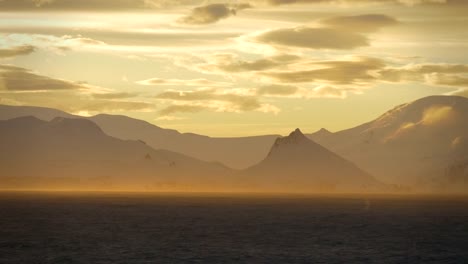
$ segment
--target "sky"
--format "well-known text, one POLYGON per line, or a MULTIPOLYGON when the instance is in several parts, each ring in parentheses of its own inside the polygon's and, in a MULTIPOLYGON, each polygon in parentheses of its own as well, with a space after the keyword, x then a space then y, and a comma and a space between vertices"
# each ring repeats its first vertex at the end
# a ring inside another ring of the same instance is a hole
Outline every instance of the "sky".
POLYGON ((161 127, 219 137, 271 134, 286 134, 298 127, 308 133, 324 128, 333 131, 349 128, 371 120, 398 105, 431 95, 456 95, 468 97, 468 0, 233 0, 0 0, 0 104, 43 106, 87 116, 102 113, 124 115, 145 120, 161 127))

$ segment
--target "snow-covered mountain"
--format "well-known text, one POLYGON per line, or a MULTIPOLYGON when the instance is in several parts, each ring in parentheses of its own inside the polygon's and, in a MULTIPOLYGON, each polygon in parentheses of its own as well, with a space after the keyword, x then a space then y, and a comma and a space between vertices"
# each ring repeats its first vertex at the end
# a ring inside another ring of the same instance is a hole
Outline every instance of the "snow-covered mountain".
POLYGON ((418 185, 436 178, 444 177, 446 170, 454 164, 468 159, 468 98, 453 96, 430 96, 410 103, 399 106, 389 111, 373 121, 353 128, 333 133, 315 133, 307 136, 322 145, 348 159, 378 178, 390 183, 418 185))

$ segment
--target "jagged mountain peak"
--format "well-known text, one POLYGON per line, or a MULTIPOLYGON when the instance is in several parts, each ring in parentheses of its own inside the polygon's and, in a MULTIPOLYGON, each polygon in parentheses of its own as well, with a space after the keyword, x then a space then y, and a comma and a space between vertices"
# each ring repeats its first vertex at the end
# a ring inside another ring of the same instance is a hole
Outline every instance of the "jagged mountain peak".
POLYGON ((291 131, 290 136, 296 134, 303 135, 302 131, 298 128, 297 128, 292 132, 291 131))
POLYGON ((263 161, 247 170, 247 174, 255 181, 278 188, 294 188, 295 190, 336 191, 344 191, 357 190, 362 191, 383 188, 383 185, 377 181, 370 175, 360 169, 354 164, 330 151, 322 146, 309 139, 298 128, 287 136, 278 138, 267 156, 263 161), (275 179, 271 182, 267 182, 268 179, 275 179))
POLYGON ((276 146, 286 144, 298 144, 304 142, 309 141, 299 128, 296 129, 287 136, 285 137, 280 137, 276 140, 275 145, 276 146))
POLYGON ((300 148, 305 147, 307 148, 310 145, 315 145, 314 142, 307 138, 302 132, 299 128, 289 134, 288 136, 282 137, 277 138, 270 150, 268 156, 271 156, 277 153, 283 153, 282 149, 300 148))

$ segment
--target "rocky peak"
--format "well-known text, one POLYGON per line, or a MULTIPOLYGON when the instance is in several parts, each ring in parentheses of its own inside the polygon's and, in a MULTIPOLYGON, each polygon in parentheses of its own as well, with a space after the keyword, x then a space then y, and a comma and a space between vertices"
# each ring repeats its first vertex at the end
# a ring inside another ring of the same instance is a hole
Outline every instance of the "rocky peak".
POLYGON ((292 132, 287 136, 278 138, 275 142, 274 147, 277 147, 283 145, 299 144, 308 140, 306 137, 298 127, 297 129, 292 132))

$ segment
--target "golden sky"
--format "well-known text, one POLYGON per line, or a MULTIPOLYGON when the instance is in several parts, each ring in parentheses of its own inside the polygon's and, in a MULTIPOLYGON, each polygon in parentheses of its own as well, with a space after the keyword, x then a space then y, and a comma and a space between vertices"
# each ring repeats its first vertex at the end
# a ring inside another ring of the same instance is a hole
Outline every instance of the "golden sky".
POLYGON ((468 0, 248 0, 244 1, 158 0, 0 0, 0 104, 45 106, 81 115, 92 115, 100 113, 120 114, 142 119, 162 127, 215 136, 239 136, 265 134, 285 134, 299 126, 307 133, 325 127, 333 132, 366 122, 395 106, 427 95, 444 94, 468 95, 468 0))

